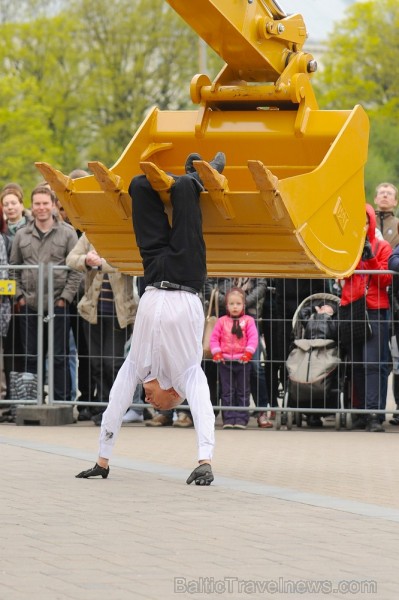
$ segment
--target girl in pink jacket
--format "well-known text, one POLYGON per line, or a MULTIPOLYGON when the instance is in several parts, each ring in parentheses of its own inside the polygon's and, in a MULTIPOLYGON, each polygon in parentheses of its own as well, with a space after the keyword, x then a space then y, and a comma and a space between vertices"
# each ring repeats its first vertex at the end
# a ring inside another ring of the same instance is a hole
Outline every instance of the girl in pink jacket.
MULTIPOLYGON (((223 406, 248 407, 250 395, 250 367, 249 363, 258 345, 258 333, 254 318, 244 313, 245 301, 245 294, 240 288, 232 288, 226 295, 226 307, 227 315, 218 319, 211 336, 210 345, 214 362, 220 363, 219 370, 219 375, 221 387, 221 398, 223 406)), ((234 411, 224 410, 223 415, 223 429, 245 429, 249 419, 249 411, 234 411)))

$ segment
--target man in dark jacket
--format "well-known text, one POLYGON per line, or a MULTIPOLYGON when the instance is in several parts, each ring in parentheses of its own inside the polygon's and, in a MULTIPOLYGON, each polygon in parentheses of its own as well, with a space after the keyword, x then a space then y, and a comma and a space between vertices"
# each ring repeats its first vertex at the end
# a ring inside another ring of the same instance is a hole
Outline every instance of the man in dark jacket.
MULTIPOLYGON (((377 226, 385 240, 388 241, 393 250, 399 243, 399 219, 395 215, 398 203, 398 190, 396 186, 390 183, 386 182, 378 185, 376 189, 374 201, 377 208, 376 211, 377 226)), ((399 290, 398 279, 396 276, 393 280, 391 302, 391 306, 395 333, 398 338, 398 325, 399 307, 398 302, 399 296, 398 292, 399 290)), ((392 379, 392 385, 393 393, 397 410, 399 410, 399 375, 393 372, 392 379)), ((399 415, 395 415, 389 422, 393 425, 399 426, 399 415)))
POLYGON ((399 243, 399 233, 398 229, 399 223, 399 219, 395 215, 398 203, 398 190, 392 183, 381 183, 377 186, 374 201, 376 208, 376 226, 380 231, 384 239, 389 242, 391 248, 395 248, 399 243))
MULTIPOLYGON (((47 186, 41 186, 34 189, 31 196, 33 221, 17 231, 12 246, 10 264, 17 265, 37 266, 41 263, 65 266, 66 257, 75 245, 78 238, 72 226, 54 218, 55 196, 47 186)), ((69 365, 69 336, 70 324, 68 307, 78 290, 82 276, 79 272, 60 269, 54 271, 54 361, 54 400, 71 400, 71 385, 69 365)), ((37 337, 38 299, 37 293, 39 277, 37 268, 32 269, 26 268, 21 270, 15 270, 17 306, 20 313, 20 327, 21 341, 26 359, 26 372, 37 374, 38 341, 37 337)), ((48 292, 47 269, 44 269, 44 311, 47 316, 48 300, 48 292)), ((47 336, 44 330, 43 341, 44 354, 47 350, 47 336)))

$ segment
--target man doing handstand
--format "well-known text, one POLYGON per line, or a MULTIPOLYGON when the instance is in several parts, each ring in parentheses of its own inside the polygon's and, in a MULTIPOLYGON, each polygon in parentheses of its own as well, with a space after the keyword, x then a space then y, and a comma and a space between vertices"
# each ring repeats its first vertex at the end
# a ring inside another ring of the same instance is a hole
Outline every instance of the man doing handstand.
MULTIPOLYGON (((209 485, 213 480, 211 462, 214 445, 214 414, 206 377, 201 367, 204 312, 198 293, 206 278, 206 251, 202 229, 202 218, 199 199, 203 187, 192 161, 202 159, 194 153, 186 161, 186 175, 178 177, 167 175, 152 163, 140 163, 145 175, 136 176, 130 184, 129 193, 132 199, 133 227, 143 264, 146 289, 139 303, 129 353, 116 378, 110 393, 109 403, 102 419, 99 446, 99 456, 94 467, 80 473, 75 477, 86 478, 97 476, 107 477, 109 473, 108 465, 124 414, 129 407, 137 384, 143 383, 147 399, 155 408, 165 410, 174 408, 186 398, 192 414, 197 435, 199 464, 187 479, 188 484, 194 481, 198 485, 209 485), (172 224, 171 226, 158 190, 169 189, 172 208, 172 224)), ((224 168, 225 158, 223 153, 218 153, 208 166, 218 177, 224 168)))

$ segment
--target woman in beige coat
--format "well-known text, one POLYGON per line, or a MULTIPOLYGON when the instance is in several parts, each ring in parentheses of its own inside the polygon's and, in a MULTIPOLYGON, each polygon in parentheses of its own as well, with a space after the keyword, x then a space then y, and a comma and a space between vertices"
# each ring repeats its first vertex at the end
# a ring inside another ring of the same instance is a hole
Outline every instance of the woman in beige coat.
MULTIPOLYGON (((84 286, 84 294, 78 304, 78 312, 83 319, 84 331, 89 351, 91 367, 96 384, 98 402, 108 402, 109 394, 114 380, 124 360, 124 348, 131 334, 137 308, 137 303, 134 297, 133 277, 121 273, 100 257, 84 233, 66 259, 66 263, 70 268, 85 273, 84 286)), ((100 426, 103 408, 102 412, 94 416, 93 421, 100 426)))

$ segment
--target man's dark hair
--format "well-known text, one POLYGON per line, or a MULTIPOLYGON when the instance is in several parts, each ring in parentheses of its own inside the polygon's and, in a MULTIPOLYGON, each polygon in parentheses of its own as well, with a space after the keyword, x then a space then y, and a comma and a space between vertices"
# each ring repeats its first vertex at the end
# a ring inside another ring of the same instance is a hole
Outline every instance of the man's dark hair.
POLYGON ((33 202, 33 200, 34 196, 41 193, 41 194, 45 194, 49 196, 54 204, 55 204, 57 198, 56 197, 55 193, 48 187, 44 185, 37 185, 33 190, 31 194, 31 202, 33 202))

